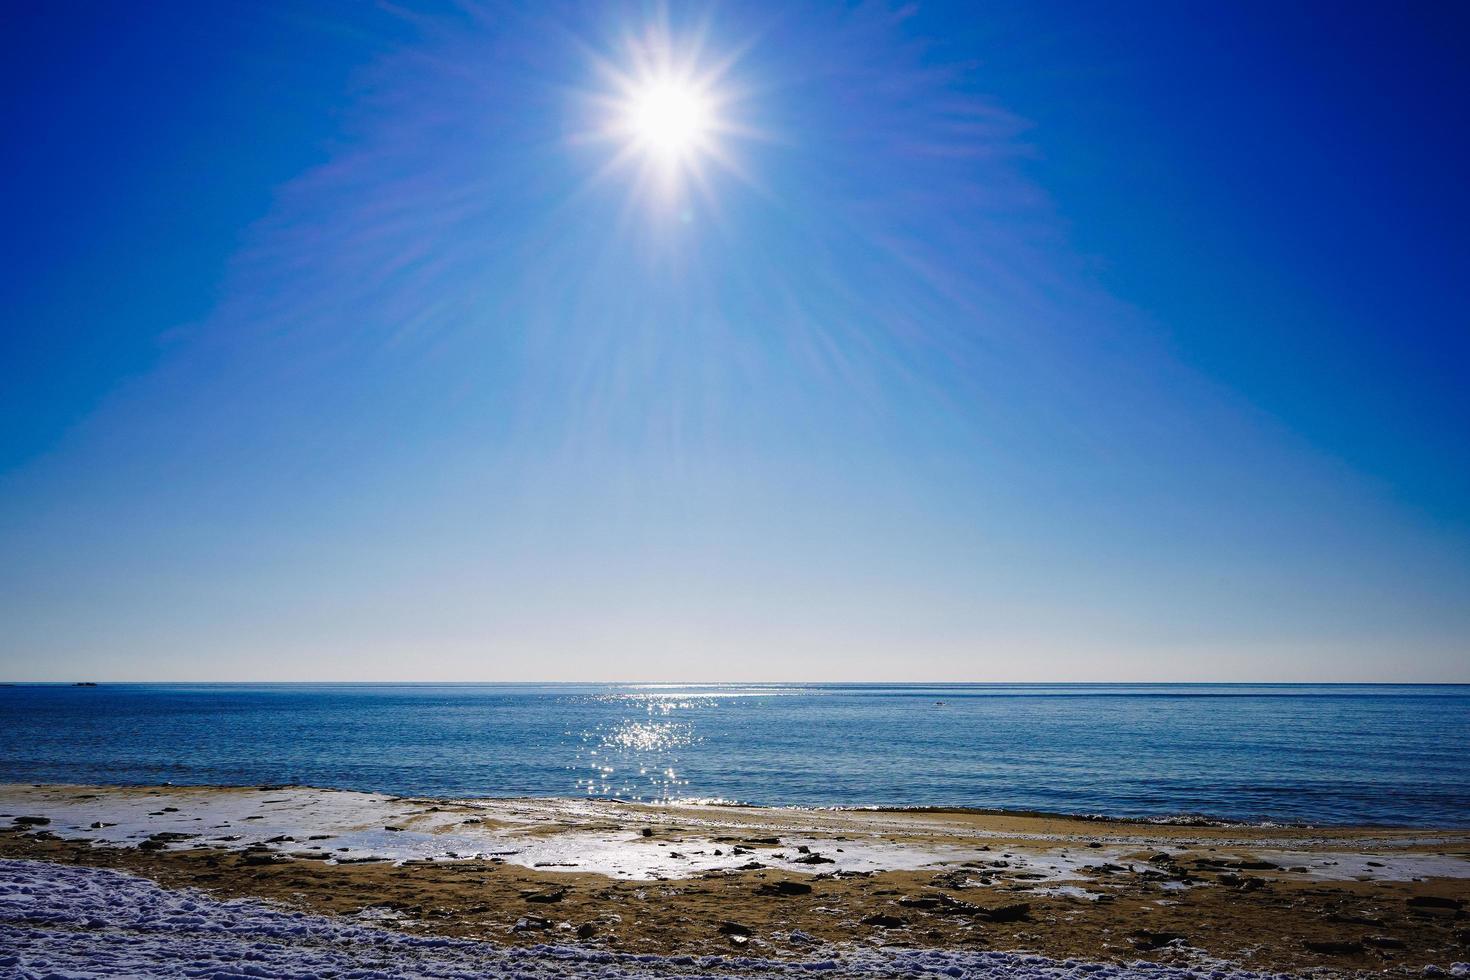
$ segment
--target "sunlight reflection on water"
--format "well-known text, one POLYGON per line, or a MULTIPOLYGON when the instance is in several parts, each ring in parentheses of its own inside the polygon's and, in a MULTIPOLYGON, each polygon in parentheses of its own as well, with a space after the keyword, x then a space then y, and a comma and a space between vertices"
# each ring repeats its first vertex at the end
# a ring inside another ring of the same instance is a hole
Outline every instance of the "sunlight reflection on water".
POLYGON ((577 790, 587 795, 666 800, 676 795, 690 783, 678 775, 679 751, 698 742, 692 722, 651 719, 717 705, 715 698, 704 696, 674 698, 655 694, 602 695, 593 699, 602 703, 617 703, 634 715, 616 723, 580 733, 581 746, 577 755, 577 790))

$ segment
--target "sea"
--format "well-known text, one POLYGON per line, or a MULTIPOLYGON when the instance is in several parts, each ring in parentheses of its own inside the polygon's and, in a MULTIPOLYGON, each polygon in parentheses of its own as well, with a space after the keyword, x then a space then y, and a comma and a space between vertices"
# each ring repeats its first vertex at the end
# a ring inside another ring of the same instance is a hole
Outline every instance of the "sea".
POLYGON ((115 784, 298 784, 404 795, 580 797, 705 801, 803 807, 962 807, 1187 821, 1199 817, 1253 823, 1470 827, 1470 685, 999 684, 751 684, 735 685, 427 684, 133 684, 0 686, 0 782, 115 784))

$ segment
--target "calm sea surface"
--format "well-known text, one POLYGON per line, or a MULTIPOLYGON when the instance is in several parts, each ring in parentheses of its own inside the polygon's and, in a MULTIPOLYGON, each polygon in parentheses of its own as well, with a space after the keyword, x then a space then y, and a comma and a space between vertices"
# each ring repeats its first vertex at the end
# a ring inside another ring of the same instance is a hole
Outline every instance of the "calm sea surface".
POLYGON ((104 685, 96 687, 0 686, 0 781, 251 784, 288 782, 406 794, 718 799, 775 805, 954 805, 1138 816, 1207 814, 1231 819, 1470 826, 1470 686, 1004 685, 878 686, 332 685, 104 685))

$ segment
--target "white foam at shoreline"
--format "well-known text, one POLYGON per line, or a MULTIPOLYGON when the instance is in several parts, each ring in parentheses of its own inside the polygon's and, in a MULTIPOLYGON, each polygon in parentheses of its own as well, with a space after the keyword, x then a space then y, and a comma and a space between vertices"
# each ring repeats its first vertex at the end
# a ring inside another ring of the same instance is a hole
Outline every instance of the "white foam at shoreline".
MULTIPOLYGON (((117 871, 40 862, 0 860, 0 975, 18 977, 274 977, 289 980, 335 976, 460 980, 491 976, 568 980, 650 980, 665 977, 831 976, 836 977, 952 977, 961 980, 1058 980, 1091 977, 1115 980, 1259 980, 1280 975, 1237 970, 1210 961, 1193 970, 1142 962, 1122 966, 1010 953, 848 947, 817 949, 804 961, 780 961, 748 957, 708 957, 614 954, 575 946, 547 944, 518 949, 477 942, 405 935, 358 922, 307 915, 250 900, 214 901, 194 890, 166 890, 145 879, 117 871)), ((1451 975, 1470 976, 1470 966, 1455 964, 1451 975)))

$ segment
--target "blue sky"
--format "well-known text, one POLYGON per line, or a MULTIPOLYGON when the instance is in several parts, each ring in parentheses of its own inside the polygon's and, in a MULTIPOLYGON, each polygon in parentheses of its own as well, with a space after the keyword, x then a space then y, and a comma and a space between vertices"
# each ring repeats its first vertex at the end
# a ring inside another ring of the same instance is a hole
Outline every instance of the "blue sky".
POLYGON ((5 37, 1 204, 11 244, 0 288, 0 673, 11 679, 1470 680, 1470 405, 1467 375, 1466 11, 1456 4, 1358 12, 1328 5, 858 4, 160 5, 21 5, 5 37), (657 37, 712 79, 724 126, 675 187, 650 190, 646 162, 606 134, 610 79, 657 37))

